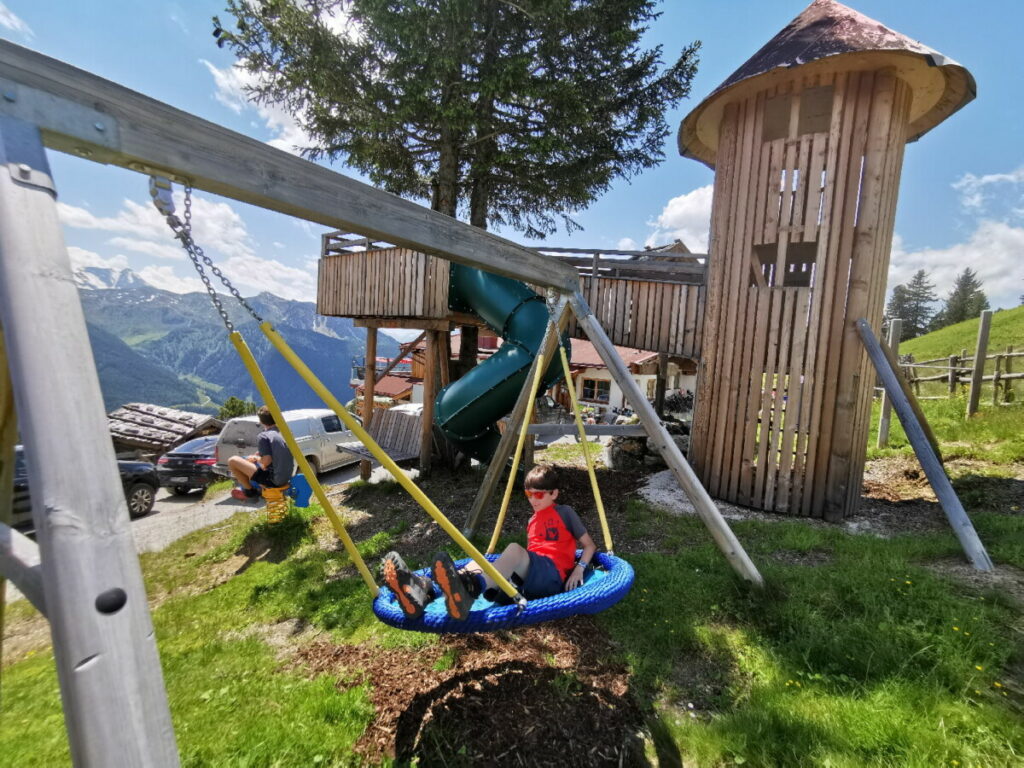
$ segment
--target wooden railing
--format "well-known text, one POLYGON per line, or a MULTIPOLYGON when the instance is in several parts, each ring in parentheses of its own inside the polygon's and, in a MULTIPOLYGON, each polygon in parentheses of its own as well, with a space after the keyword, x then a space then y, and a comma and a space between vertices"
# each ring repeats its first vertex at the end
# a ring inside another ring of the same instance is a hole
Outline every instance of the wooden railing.
MULTIPOLYGON (((596 249, 542 248, 538 251, 576 269, 581 292, 614 344, 693 358, 700 356, 707 255, 673 252, 596 249)), ((448 269, 445 262, 404 249, 395 249, 385 243, 334 231, 323 236, 317 309, 323 314, 339 316, 436 319, 451 316, 447 308, 448 269)), ((572 336, 583 337, 574 319, 567 329, 572 336)), ((542 294, 545 288, 534 284, 533 289, 542 294)))

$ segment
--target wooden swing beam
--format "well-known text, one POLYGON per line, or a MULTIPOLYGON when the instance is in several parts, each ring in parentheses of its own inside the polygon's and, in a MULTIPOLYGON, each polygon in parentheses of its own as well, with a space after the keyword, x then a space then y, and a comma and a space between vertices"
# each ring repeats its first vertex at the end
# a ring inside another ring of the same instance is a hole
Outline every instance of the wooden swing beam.
POLYGON ((163 175, 199 189, 337 229, 342 229, 533 284, 571 292, 579 284, 576 268, 528 248, 353 179, 140 94, 92 74, 6 41, 0 41, 0 113, 38 125, 46 147, 99 162, 124 167, 147 174, 163 175))

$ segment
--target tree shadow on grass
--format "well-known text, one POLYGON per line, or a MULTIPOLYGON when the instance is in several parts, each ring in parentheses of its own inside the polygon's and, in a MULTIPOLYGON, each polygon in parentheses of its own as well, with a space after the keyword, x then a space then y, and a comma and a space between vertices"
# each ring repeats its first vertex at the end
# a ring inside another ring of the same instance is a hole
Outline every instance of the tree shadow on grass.
POLYGON ((285 517, 281 522, 274 524, 263 522, 251 527, 234 555, 247 558, 235 571, 235 575, 240 575, 257 562, 265 562, 278 564, 284 562, 302 542, 311 539, 311 524, 309 520, 296 514, 292 514, 285 517))

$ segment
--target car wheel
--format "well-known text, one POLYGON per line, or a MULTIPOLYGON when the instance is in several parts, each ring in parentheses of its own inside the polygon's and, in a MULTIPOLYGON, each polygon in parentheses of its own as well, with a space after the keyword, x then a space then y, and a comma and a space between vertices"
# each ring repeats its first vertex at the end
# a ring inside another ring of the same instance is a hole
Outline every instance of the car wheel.
POLYGON ((126 496, 130 517, 135 518, 143 516, 147 514, 152 510, 155 500, 155 489, 151 486, 145 483, 134 483, 130 488, 126 496))
MULTIPOLYGON (((319 462, 317 458, 309 455, 306 459, 310 466, 312 470, 314 475, 319 475, 320 471, 320 466, 319 462)), ((297 470, 300 472, 302 470, 297 470)))
POLYGON ((179 496, 181 496, 191 493, 192 488, 185 486, 173 486, 171 489, 172 494, 179 496))

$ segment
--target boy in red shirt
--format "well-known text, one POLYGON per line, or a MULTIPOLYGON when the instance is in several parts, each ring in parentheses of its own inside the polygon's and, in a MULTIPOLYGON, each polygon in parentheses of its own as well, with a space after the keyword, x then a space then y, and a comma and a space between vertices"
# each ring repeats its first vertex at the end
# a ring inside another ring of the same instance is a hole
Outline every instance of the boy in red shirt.
MULTIPOLYGON (((524 484, 527 497, 534 513, 527 526, 527 548, 515 543, 509 545, 492 565, 530 601, 580 587, 597 547, 579 517, 571 507, 555 503, 559 496, 557 471, 551 465, 538 465, 528 472, 524 484), (583 549, 579 562, 575 557, 577 546, 583 549)), ((503 604, 509 599, 473 561, 457 571, 448 553, 440 552, 433 559, 432 580, 413 574, 396 552, 389 552, 381 563, 385 583, 396 595, 403 612, 411 618, 419 618, 428 603, 441 593, 445 596, 447 612, 455 619, 463 620, 468 617, 473 601, 482 593, 486 599, 503 604)))

